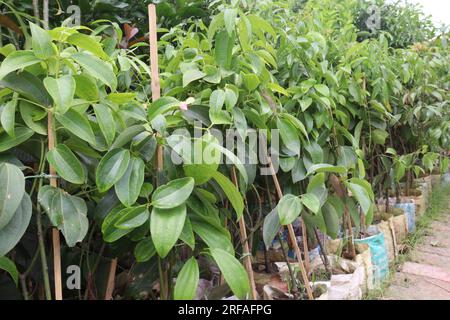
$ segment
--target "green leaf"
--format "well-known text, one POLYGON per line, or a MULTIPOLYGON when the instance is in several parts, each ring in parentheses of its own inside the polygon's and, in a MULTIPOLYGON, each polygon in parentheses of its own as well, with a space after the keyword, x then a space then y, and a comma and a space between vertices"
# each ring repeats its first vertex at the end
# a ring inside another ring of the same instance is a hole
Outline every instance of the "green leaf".
POLYGON ((92 145, 96 145, 96 141, 94 133, 88 119, 77 111, 70 109, 66 113, 62 114, 56 114, 56 119, 63 127, 76 136, 92 145))
POLYGON ((214 53, 215 59, 218 65, 226 70, 230 70, 232 61, 232 52, 234 44, 234 37, 235 37, 234 33, 230 36, 226 30, 217 33, 215 40, 215 46, 214 53))
POLYGON ((71 75, 66 75, 57 79, 50 77, 45 78, 43 82, 45 87, 53 99, 55 108, 57 113, 63 114, 68 111, 72 104, 75 92, 76 85, 75 81, 71 75))
POLYGON ((75 155, 66 145, 62 144, 58 144, 55 148, 47 153, 47 159, 51 166, 55 168, 57 173, 65 180, 72 183, 77 184, 82 184, 86 182, 86 175, 83 167, 80 162, 75 155))
POLYGON ((6 103, 1 114, 1 124, 3 128, 8 135, 13 138, 15 137, 15 115, 17 102, 17 98, 12 100, 6 103))
POLYGON ((99 80, 103 83, 111 88, 111 90, 115 91, 117 86, 117 78, 115 74, 111 65, 92 55, 83 52, 79 52, 70 56, 93 77, 99 80))
POLYGON ((72 247, 83 240, 87 233, 89 226, 89 222, 87 216, 87 207, 85 201, 81 198, 69 195, 64 190, 48 186, 39 188, 38 200, 48 215, 53 226, 57 227, 62 233, 68 246, 72 247))
POLYGON ((371 137, 374 143, 377 144, 384 145, 386 140, 389 135, 389 133, 384 130, 378 129, 374 129, 371 133, 371 137))
POLYGON ((46 118, 47 112, 41 108, 27 101, 19 101, 19 108, 20 114, 23 120, 27 126, 35 132, 41 135, 47 135, 47 123, 46 119, 42 120, 36 120, 39 119, 46 118))
POLYGON ((16 127, 15 130, 15 137, 13 138, 9 136, 6 132, 0 133, 0 152, 3 152, 19 145, 26 141, 33 136, 34 132, 34 131, 26 127, 16 127))
POLYGON ((195 257, 191 257, 184 265, 180 271, 178 275, 174 290, 174 300, 191 300, 195 297, 197 288, 199 281, 199 267, 195 257))
POLYGON ((124 146, 128 143, 135 137, 139 134, 146 131, 145 127, 142 125, 134 125, 129 127, 128 127, 123 131, 122 131, 111 146, 110 149, 114 149, 123 147, 124 146))
POLYGON ((339 217, 334 206, 333 206, 327 202, 322 208, 322 214, 325 222, 327 233, 328 235, 334 239, 336 239, 338 235, 339 229, 339 217))
POLYGON ((258 77, 254 74, 243 74, 243 83, 247 91, 251 92, 255 90, 256 90, 260 83, 260 81, 258 77))
POLYGON ((345 167, 341 166, 337 166, 326 164, 315 164, 310 167, 307 174, 308 176, 314 173, 329 172, 336 173, 344 175, 347 173, 347 169, 345 167))
POLYGON ((263 238, 266 248, 269 248, 272 244, 273 241, 280 230, 281 227, 278 213, 276 209, 274 209, 265 217, 263 227, 263 238))
POLYGON ((129 164, 130 158, 130 151, 123 149, 113 149, 106 154, 101 160, 97 168, 96 173, 96 183, 100 193, 106 192, 115 184, 120 180, 127 170, 129 164))
POLYGON ((137 228, 144 224, 149 219, 149 213, 148 209, 146 205, 142 205, 135 207, 125 208, 118 213, 120 217, 115 221, 114 226, 119 229, 124 229, 124 230, 137 228))
POLYGON ((280 133, 281 139, 287 148, 293 152, 297 155, 301 154, 300 153, 300 141, 296 128, 288 121, 282 118, 278 118, 277 121, 277 127, 280 133))
POLYGON ((150 221, 151 236, 158 254, 161 258, 165 258, 178 240, 183 229, 186 217, 186 205, 182 203, 182 205, 168 209, 162 209, 155 207, 153 208, 150 221))
POLYGON ((352 193, 353 197, 355 197, 358 202, 363 210, 364 214, 367 214, 370 210, 373 204, 368 193, 367 193, 366 189, 358 184, 349 182, 344 182, 347 187, 352 193))
POLYGON ((0 230, 9 224, 19 206, 24 196, 25 190, 25 178, 21 170, 17 166, 7 163, 0 163, 0 179, 1 183, 0 192, 0 230))
POLYGON ((328 97, 330 96, 330 91, 328 87, 326 85, 322 84, 316 84, 315 86, 314 84, 314 89, 318 91, 321 95, 328 97))
POLYGON ((142 186, 144 182, 145 168, 144 161, 140 158, 135 157, 131 157, 128 167, 126 171, 119 181, 115 185, 115 190, 117 195, 119 199, 124 205, 128 207, 133 205, 137 200, 141 191, 142 186))
POLYGON ((30 22, 30 26, 32 42, 33 51, 36 57, 42 59, 47 59, 53 56, 55 53, 53 46, 51 37, 48 31, 43 29, 34 23, 30 22))
POLYGON ((98 123, 101 131, 109 147, 113 142, 115 137, 116 131, 116 126, 114 118, 112 112, 108 107, 103 104, 94 104, 93 107, 96 117, 98 123))
POLYGON ((1 257, 0 255, 0 269, 3 270, 4 270, 9 273, 13 280, 16 286, 18 286, 18 281, 19 273, 13 261, 12 261, 6 257, 1 257))
POLYGON ((101 43, 97 41, 93 38, 85 34, 79 33, 75 33, 71 35, 66 39, 67 42, 80 48, 88 51, 92 53, 96 56, 103 59, 108 59, 108 57, 104 51, 103 50, 101 43))
POLYGON ((225 251, 221 249, 210 249, 210 253, 217 264, 230 288, 236 296, 240 299, 246 299, 250 292, 250 288, 248 276, 244 268, 240 262, 232 255, 225 251))
POLYGON ((0 82, 0 87, 8 88, 22 95, 26 98, 37 103, 42 106, 49 107, 52 102, 51 98, 44 86, 41 80, 29 72, 24 71, 18 74, 11 73, 4 77, 0 82))
POLYGON ((189 86, 188 85, 192 82, 201 79, 207 75, 203 72, 199 70, 194 69, 190 69, 183 73, 183 87, 189 86))
POLYGON ((291 194, 287 194, 282 197, 277 205, 276 210, 278 212, 279 218, 281 225, 288 225, 295 221, 295 220, 301 213, 303 209, 302 200, 301 202, 300 198, 291 194))
POLYGON ((159 115, 170 111, 174 109, 179 108, 181 102, 177 99, 172 97, 161 97, 161 98, 153 102, 149 107, 147 117, 148 115, 148 120, 151 121, 159 115))
POLYGON ((304 112, 310 107, 313 101, 312 98, 308 97, 303 98, 300 102, 301 110, 304 112))
POLYGON ((226 251, 230 253, 230 254, 234 254, 234 248, 231 242, 231 237, 228 230, 221 226, 212 225, 205 221, 200 221, 197 219, 192 219, 191 221, 193 230, 207 245, 210 248, 218 248, 226 251))
POLYGON ((76 83, 76 88, 75 93, 78 97, 87 101, 95 101, 99 100, 99 92, 96 81, 91 77, 86 74, 80 74, 76 75, 72 75, 76 83))
POLYGON ((114 242, 133 231, 133 229, 119 229, 115 227, 115 223, 121 218, 121 213, 123 209, 123 206, 117 206, 109 212, 103 221, 102 225, 102 229, 103 239, 105 242, 110 243, 114 242))
POLYGON ((9 55, 5 59, 1 64, 0 69, 0 79, 4 78, 7 75, 15 71, 41 62, 41 60, 35 56, 33 51, 17 51, 9 55))
POLYGON ((134 250, 134 255, 136 259, 137 262, 145 262, 149 260, 156 254, 156 250, 152 240, 151 238, 144 238, 137 244, 134 250))
POLYGON ((0 229, 0 257, 5 255, 13 249, 20 240, 26 231, 28 227, 31 218, 32 212, 32 205, 31 200, 27 193, 24 193, 21 201, 19 206, 15 212, 12 218, 7 225, 0 229))
POLYGON ((195 238, 192 227, 189 217, 187 217, 181 234, 180 235, 180 240, 181 240, 185 243, 193 250, 195 249, 195 238))
POLYGON ((319 212, 320 208, 320 201, 315 195, 311 193, 307 193, 307 194, 302 195, 300 199, 303 205, 306 207, 315 214, 316 214, 319 212))
POLYGON ((224 19, 225 27, 230 37, 234 34, 233 33, 235 30, 236 23, 237 11, 238 10, 234 9, 226 8, 224 12, 224 19))
POLYGON ((157 188, 154 192, 152 196, 152 205, 160 209, 168 209, 178 207, 183 204, 188 199, 192 192, 194 187, 194 179, 191 177, 187 177, 173 180, 168 183, 157 188))

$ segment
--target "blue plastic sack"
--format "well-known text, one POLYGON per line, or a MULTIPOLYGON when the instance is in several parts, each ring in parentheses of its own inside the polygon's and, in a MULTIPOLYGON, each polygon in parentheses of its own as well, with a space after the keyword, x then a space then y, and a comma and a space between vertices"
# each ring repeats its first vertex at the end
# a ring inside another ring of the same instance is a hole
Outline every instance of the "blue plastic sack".
POLYGON ((370 248, 371 256, 373 271, 373 277, 374 285, 378 285, 388 277, 389 273, 389 265, 387 251, 386 247, 383 233, 377 233, 379 234, 362 239, 355 239, 354 242, 357 243, 363 243, 367 244, 370 248))
POLYGON ((416 228, 415 222, 416 218, 415 211, 416 211, 416 207, 414 203, 397 203, 393 206, 396 208, 404 209, 403 210, 405 213, 407 220, 407 224, 408 232, 411 233, 415 232, 416 228))

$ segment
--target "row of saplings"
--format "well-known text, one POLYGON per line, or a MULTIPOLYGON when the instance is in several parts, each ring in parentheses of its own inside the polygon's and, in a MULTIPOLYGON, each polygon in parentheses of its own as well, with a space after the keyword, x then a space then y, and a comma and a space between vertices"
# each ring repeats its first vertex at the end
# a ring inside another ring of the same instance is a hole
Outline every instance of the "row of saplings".
MULTIPOLYGON (((363 223, 356 225, 352 219, 353 234, 341 231, 339 238, 334 240, 316 231, 315 237, 316 241, 311 247, 317 246, 304 257, 314 298, 318 300, 361 300, 369 291, 378 287, 389 278, 390 266, 398 256, 409 249, 404 242, 408 236, 416 231, 416 222, 426 211, 429 206, 431 191, 446 183, 447 175, 430 175, 415 180, 413 184, 414 189, 409 192, 409 197, 403 194, 389 197, 388 201, 381 199, 375 203, 373 222, 367 229, 363 223)), ((274 240, 270 248, 258 251, 257 260, 261 272, 255 272, 255 282, 258 292, 265 300, 274 300, 295 299, 304 292, 304 287, 301 282, 300 271, 294 257, 294 253, 287 247, 283 245, 283 237, 279 237, 278 240, 274 240), (266 273, 270 269, 276 273, 266 273)), ((297 228, 299 236, 302 231, 297 228)), ((296 238, 301 242, 302 236, 296 238)))

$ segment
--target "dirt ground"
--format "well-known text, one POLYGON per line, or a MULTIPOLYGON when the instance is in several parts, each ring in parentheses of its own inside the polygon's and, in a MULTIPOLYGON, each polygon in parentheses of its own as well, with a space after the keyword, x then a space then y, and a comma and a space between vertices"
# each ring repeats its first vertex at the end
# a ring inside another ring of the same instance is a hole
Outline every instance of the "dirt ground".
POLYGON ((397 268, 397 272, 393 276, 390 284, 384 293, 382 299, 395 300, 450 300, 450 193, 447 191, 439 205, 440 211, 437 219, 431 223, 425 231, 425 235, 410 254, 410 259, 397 268))

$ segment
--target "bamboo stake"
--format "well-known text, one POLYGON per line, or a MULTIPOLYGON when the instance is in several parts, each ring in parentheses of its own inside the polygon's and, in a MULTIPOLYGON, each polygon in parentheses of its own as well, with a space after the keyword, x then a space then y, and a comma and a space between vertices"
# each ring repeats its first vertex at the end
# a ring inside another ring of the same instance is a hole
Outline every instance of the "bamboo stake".
MULTIPOLYGON (((53 255, 54 269, 55 300, 62 300, 62 282, 61 269, 60 234, 58 228, 52 228, 53 255)), ((55 139, 53 127, 53 116, 50 111, 48 114, 48 146, 49 152, 55 148, 55 139)), ((53 176, 50 179, 50 186, 57 188, 57 180, 53 177, 57 175, 55 170, 51 165, 49 168, 50 176, 53 176)))
MULTIPOLYGON (((249 248, 247 235, 245 223, 243 215, 239 220, 240 238, 243 248, 244 260, 244 264, 248 274, 252 292, 252 297, 254 301, 258 299, 252 266, 251 257, 249 248)), ((231 172, 232 180, 235 186, 239 189, 237 177, 235 168, 233 165, 231 172)))
POLYGON ((49 0, 43 0, 43 23, 44 29, 48 30, 49 28, 49 0))
MULTIPOLYGON (((314 300, 313 294, 310 285, 305 266, 301 257, 301 251, 300 251, 292 224, 287 225, 289 236, 295 251, 297 258, 302 277, 307 293, 309 300, 314 300)), ((269 157, 267 156, 268 163, 270 168, 272 177, 274 182, 276 191, 279 199, 283 198, 283 193, 278 179, 272 163, 269 157)), ((305 229, 304 233, 307 230, 305 229)))
POLYGON ((105 294, 105 300, 112 300, 112 296, 114 291, 115 285, 115 277, 117 266, 117 262, 118 262, 117 258, 113 258, 111 262, 108 278, 107 286, 105 294))

